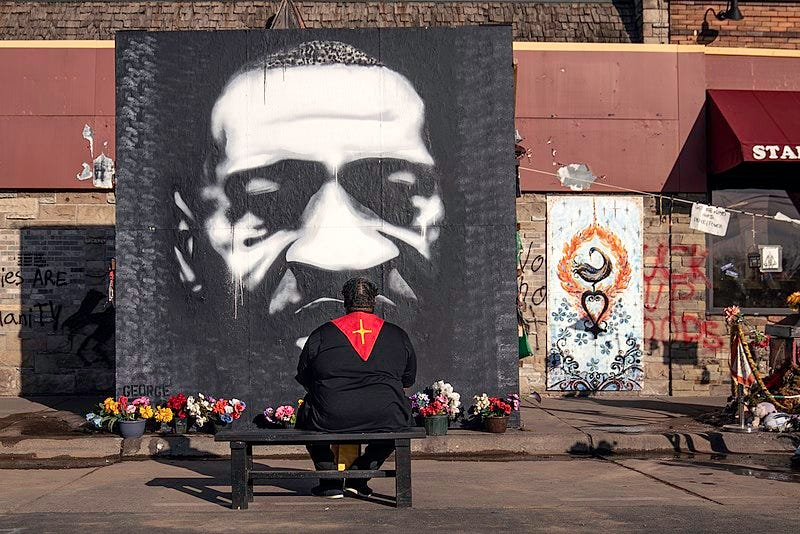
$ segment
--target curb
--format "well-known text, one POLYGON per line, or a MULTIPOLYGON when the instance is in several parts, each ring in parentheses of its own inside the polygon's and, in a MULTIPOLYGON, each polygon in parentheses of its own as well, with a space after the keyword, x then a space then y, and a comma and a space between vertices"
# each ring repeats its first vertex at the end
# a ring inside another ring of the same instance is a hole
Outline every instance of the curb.
MULTIPOLYGON (((800 442, 800 434, 776 433, 735 434, 715 431, 683 433, 640 433, 634 434, 602 432, 548 434, 511 430, 504 434, 489 434, 471 431, 455 430, 444 436, 412 441, 412 452, 422 458, 487 457, 535 457, 598 454, 645 454, 668 453, 735 454, 792 454, 800 442)), ((85 460, 104 460, 108 462, 162 458, 184 459, 225 458, 229 456, 229 443, 217 443, 211 435, 147 436, 137 439, 123 439, 115 436, 99 435, 95 436, 20 439, 0 441, 0 462, 6 467, 14 467, 15 462, 39 463, 78 462, 85 460)), ((304 458, 308 455, 304 446, 273 446, 260 449, 257 458, 304 458)))

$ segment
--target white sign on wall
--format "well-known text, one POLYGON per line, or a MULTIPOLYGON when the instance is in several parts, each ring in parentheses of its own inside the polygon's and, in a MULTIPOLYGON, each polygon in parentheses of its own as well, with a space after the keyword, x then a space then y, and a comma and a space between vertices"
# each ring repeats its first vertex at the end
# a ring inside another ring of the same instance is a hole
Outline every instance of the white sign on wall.
POLYGON ((725 237, 730 217, 730 213, 723 208, 696 203, 692 207, 690 224, 690 228, 714 235, 725 237))
POLYGON ((800 146, 782 145, 754 145, 752 148, 752 155, 755 160, 762 160, 766 159, 773 160, 795 160, 800 159, 800 146))

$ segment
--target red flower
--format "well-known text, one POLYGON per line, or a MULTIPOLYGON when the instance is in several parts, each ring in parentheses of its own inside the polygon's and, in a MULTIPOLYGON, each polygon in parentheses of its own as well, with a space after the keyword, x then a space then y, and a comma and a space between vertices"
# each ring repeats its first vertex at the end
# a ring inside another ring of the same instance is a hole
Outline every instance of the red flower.
POLYGON ((128 403, 128 399, 129 400, 127 396, 120 396, 117 401, 120 406, 121 411, 124 412, 127 407, 128 403))
POLYGON ((217 414, 225 414, 225 408, 228 404, 226 400, 224 399, 219 399, 214 403, 212 411, 217 414))
POLYGON ((180 394, 170 397, 167 402, 167 406, 174 411, 181 411, 186 406, 187 398, 183 393, 178 393, 180 394))

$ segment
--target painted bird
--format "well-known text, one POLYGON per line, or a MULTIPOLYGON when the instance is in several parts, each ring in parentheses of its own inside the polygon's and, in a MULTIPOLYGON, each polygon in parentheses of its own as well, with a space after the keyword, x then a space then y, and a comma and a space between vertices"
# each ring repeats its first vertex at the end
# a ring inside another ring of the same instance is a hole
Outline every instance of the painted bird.
POLYGON ((590 247, 588 256, 590 260, 593 253, 597 253, 602 257, 603 261, 602 266, 596 267, 587 262, 581 263, 573 262, 573 272, 585 281, 593 285, 596 284, 609 276, 612 270, 612 262, 601 250, 594 247, 590 247))

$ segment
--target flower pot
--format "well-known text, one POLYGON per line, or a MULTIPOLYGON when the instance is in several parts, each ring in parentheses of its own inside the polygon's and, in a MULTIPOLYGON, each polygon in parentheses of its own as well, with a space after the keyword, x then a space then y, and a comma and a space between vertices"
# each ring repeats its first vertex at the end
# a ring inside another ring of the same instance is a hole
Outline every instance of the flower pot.
POLYGON ((176 416, 173 419, 170 424, 172 433, 175 434, 184 434, 188 432, 188 419, 184 418, 182 419, 176 416))
POLYGON ((484 427, 487 432, 494 433, 505 433, 507 429, 508 421, 508 416, 492 416, 484 418, 484 427))
POLYGON ((118 422, 120 433, 123 438, 139 438, 143 436, 145 430, 146 420, 136 420, 132 421, 124 420, 118 422))
POLYGON ((447 434, 449 419, 447 415, 439 415, 435 416, 428 416, 424 418, 424 425, 427 435, 432 436, 443 436, 447 434))
POLYGON ((227 423, 226 423, 219 421, 212 421, 211 424, 211 429, 213 434, 215 435, 221 431, 227 429, 231 426, 227 423))

